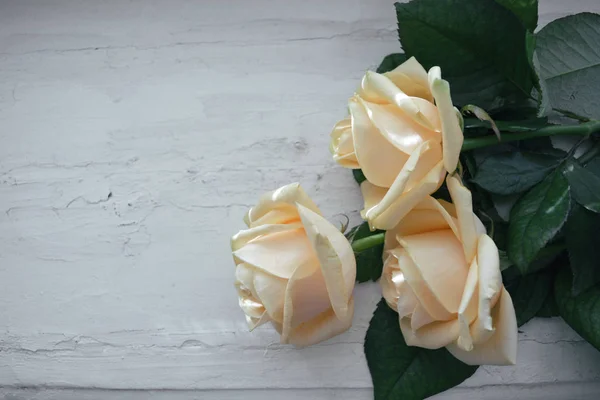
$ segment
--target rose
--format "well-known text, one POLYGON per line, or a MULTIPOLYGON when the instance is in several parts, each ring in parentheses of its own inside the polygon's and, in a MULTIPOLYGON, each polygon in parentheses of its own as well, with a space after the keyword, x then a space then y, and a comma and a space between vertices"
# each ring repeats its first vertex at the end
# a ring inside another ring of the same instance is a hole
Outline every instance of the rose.
POLYGON ((448 177, 447 184, 454 204, 427 197, 407 214, 397 227, 386 232, 384 251, 384 267, 381 281, 384 297, 390 307, 398 312, 401 330, 407 344, 432 349, 446 347, 456 358, 470 365, 495 364, 515 364, 517 345, 517 326, 515 313, 511 297, 502 284, 497 247, 491 238, 485 234, 485 228, 473 212, 470 192, 454 177, 448 177))
POLYGON ((426 196, 438 189, 444 179, 445 171, 453 172, 457 165, 463 138, 457 113, 452 104, 448 82, 442 79, 440 67, 432 67, 428 73, 413 57, 392 71, 382 74, 367 71, 356 93, 349 101, 350 116, 336 124, 331 134, 330 148, 334 159, 341 165, 348 168, 361 168, 367 180, 361 184, 365 205, 362 215, 368 220, 372 228, 391 229, 418 203, 426 196))
POLYGON ((236 266, 236 284, 240 306, 244 312, 250 329, 269 321, 281 335, 281 342, 304 346, 323 341, 347 330, 351 324, 354 310, 352 293, 356 275, 356 265, 353 251, 349 243, 341 232, 322 217, 318 208, 298 184, 294 183, 263 195, 257 205, 249 210, 245 219, 248 229, 241 231, 232 237, 231 245, 236 266))

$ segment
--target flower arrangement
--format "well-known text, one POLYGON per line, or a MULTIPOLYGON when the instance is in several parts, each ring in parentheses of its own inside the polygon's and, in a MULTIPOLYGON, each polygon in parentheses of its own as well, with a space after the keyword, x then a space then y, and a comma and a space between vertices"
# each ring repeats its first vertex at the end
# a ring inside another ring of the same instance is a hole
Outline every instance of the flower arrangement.
POLYGON ((348 115, 337 123, 331 133, 330 151, 336 163, 351 170, 362 191, 364 223, 344 232, 326 220, 297 182, 265 194, 245 216, 247 228, 233 236, 231 243, 236 268, 235 286, 250 329, 268 322, 281 335, 281 342, 305 347, 342 333, 351 326, 354 307, 352 292, 356 282, 379 281, 383 297, 371 320, 364 347, 373 382, 375 399, 422 399, 457 385, 473 374, 479 365, 509 365, 517 363, 518 328, 535 316, 559 316, 592 345, 600 350, 600 235, 600 15, 585 13, 558 19, 537 32, 537 0, 416 0, 396 4, 399 36, 404 52, 386 56, 376 72, 367 71, 348 103, 348 115))

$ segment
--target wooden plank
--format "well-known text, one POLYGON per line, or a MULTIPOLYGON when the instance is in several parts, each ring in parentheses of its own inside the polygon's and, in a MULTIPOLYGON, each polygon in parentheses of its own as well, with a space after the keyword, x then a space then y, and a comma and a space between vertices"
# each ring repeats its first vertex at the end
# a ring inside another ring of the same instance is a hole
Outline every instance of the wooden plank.
MULTIPOLYGON (((380 293, 376 284, 357 287, 357 309, 352 331, 319 346, 298 350, 277 344, 277 336, 266 327, 248 334, 232 286, 233 268, 227 238, 242 227, 241 217, 262 192, 292 181, 300 181, 330 219, 345 211, 356 224, 361 197, 349 173, 333 164, 327 150, 329 128, 345 114, 344 105, 366 68, 373 68, 384 55, 398 50, 393 9, 389 1, 252 1, 153 1, 13 1, 0 3, 0 386, 125 389, 164 389, 181 396, 179 389, 193 389, 218 399, 260 393, 299 395, 307 387, 316 398, 368 398, 371 384, 361 347, 365 331, 380 293)), ((539 384, 583 382, 585 390, 598 390, 588 383, 600 380, 600 356, 560 321, 535 321, 522 331, 518 366, 510 368, 484 367, 457 392, 484 389, 486 393, 518 393, 539 384), (514 389, 490 389, 496 385, 516 385, 514 389)), ((541 0, 541 22, 583 10, 600 12, 600 2, 594 0, 541 0)), ((72 393, 62 390, 35 392, 36 399, 72 393)), ((99 396, 109 392, 75 391, 73 395, 99 396)), ((546 394, 567 393, 549 389, 546 394)))
MULTIPOLYGON (((242 398, 246 400, 254 400, 275 399, 298 400, 310 399, 319 400, 372 400, 372 389, 301 389, 209 390, 189 390, 147 391, 117 390, 87 389, 14 389, 6 388, 0 390, 0 396, 8 400, 114 400, 190 400, 194 399, 211 400, 234 400, 242 398)), ((496 400, 515 399, 540 400, 588 400, 596 397, 600 392, 600 383, 588 383, 501 386, 490 386, 474 389, 454 389, 441 396, 435 396, 430 399, 461 400, 468 398, 475 398, 479 400, 496 400)))

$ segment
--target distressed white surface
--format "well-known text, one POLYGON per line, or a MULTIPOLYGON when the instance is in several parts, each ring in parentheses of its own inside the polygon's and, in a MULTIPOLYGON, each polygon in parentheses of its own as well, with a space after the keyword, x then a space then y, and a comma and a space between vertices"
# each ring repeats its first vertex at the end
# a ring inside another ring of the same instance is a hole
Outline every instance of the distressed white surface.
MULTIPOLYGON (((277 344, 277 336, 266 327, 248 334, 232 285, 233 264, 229 252, 228 237, 242 227, 241 216, 262 192, 292 181, 300 181, 329 218, 346 211, 356 220, 361 198, 348 172, 333 165, 327 149, 329 128, 345 114, 345 103, 364 71, 398 48, 392 2, 367 0, 239 1, 0 1, 0 387, 2 399, 223 399, 300 398, 363 400, 371 398, 370 381, 362 350, 362 339, 379 294, 377 285, 362 285, 356 289, 357 309, 352 331, 317 346, 299 350, 277 344)), ((521 329, 519 363, 516 367, 483 367, 460 387, 438 397, 444 399, 480 398, 585 399, 600 396, 600 355, 559 320, 536 320, 521 329)), ((600 0, 541 0, 541 23, 572 12, 600 11, 600 0)))

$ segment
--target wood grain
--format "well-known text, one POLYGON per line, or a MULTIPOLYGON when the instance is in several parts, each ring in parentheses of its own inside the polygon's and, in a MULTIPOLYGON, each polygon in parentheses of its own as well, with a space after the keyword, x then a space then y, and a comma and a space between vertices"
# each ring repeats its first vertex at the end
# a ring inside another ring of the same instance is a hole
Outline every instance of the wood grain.
MULTIPOLYGON (((330 219, 342 221, 341 211, 357 222, 362 199, 349 173, 333 164, 327 149, 330 127, 345 114, 345 103, 365 70, 374 67, 385 54, 398 51, 392 2, 377 0, 293 1, 109 1, 83 2, 60 0, 43 2, 6 0, 0 2, 0 386, 6 387, 0 394, 7 399, 193 398, 212 399, 264 398, 369 399, 371 385, 362 350, 363 336, 380 293, 376 285, 362 285, 356 289, 357 309, 352 331, 317 346, 300 350, 277 344, 277 335, 267 328, 247 333, 232 284, 233 267, 227 238, 242 227, 241 217, 262 192, 299 180, 330 219)), ((522 328, 518 366, 482 368, 459 388, 440 397, 450 399, 473 395, 483 399, 520 397, 558 399, 561 393, 599 394, 600 356, 559 320, 536 320, 522 328)), ((568 13, 600 10, 597 0, 540 1, 542 24, 568 13)))

